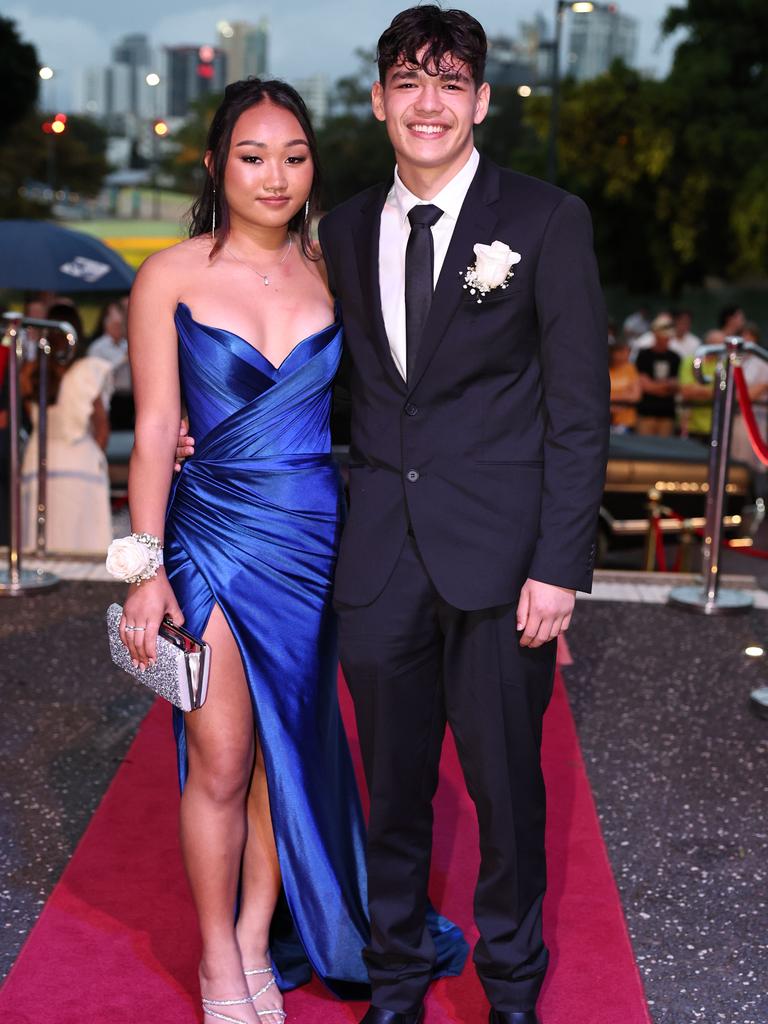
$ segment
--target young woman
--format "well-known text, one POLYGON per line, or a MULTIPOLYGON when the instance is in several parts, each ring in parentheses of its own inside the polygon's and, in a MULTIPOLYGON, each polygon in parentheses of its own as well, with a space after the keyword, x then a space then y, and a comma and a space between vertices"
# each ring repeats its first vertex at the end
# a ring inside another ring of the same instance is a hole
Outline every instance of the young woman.
POLYGON ((131 523, 140 543, 164 550, 165 566, 128 593, 120 633, 138 665, 152 663, 158 626, 165 614, 207 640, 213 652, 209 696, 201 710, 175 717, 182 794, 181 841, 203 939, 200 979, 205 1019, 278 1024, 285 1018, 281 990, 308 980, 311 965, 337 993, 366 979, 360 952, 366 940, 362 819, 336 698, 336 652, 330 593, 342 509, 338 475, 331 457, 328 424, 331 388, 341 351, 341 327, 308 234, 319 186, 314 135, 301 97, 283 83, 251 81, 230 85, 211 127, 205 162, 208 174, 202 195, 194 206, 190 239, 148 259, 136 277, 129 311, 129 344, 137 417, 129 484, 131 523), (195 458, 186 461, 169 500, 182 397, 198 444, 195 458))

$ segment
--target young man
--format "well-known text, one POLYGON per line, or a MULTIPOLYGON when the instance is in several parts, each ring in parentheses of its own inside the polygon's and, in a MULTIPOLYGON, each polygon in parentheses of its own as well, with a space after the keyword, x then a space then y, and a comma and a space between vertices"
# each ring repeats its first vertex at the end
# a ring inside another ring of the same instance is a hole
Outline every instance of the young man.
POLYGON ((491 92, 483 80, 487 37, 471 15, 426 4, 400 13, 378 43, 380 79, 372 88, 373 114, 385 124, 398 162, 393 182, 367 190, 330 213, 320 224, 320 237, 332 287, 341 301, 348 348, 351 401, 350 514, 343 534, 336 578, 342 665, 354 699, 371 802, 368 851, 371 942, 365 953, 374 991, 364 1024, 418 1024, 436 955, 425 920, 431 845, 432 806, 446 721, 454 732, 468 788, 480 819, 481 863, 474 908, 480 937, 473 957, 496 1024, 535 1024, 535 1005, 548 963, 540 923, 545 884, 544 830, 545 800, 540 764, 542 717, 551 695, 557 637, 569 627, 576 591, 591 588, 598 509, 603 485, 609 422, 606 323, 587 210, 580 200, 540 181, 498 168, 476 153, 472 129, 486 117, 491 92))

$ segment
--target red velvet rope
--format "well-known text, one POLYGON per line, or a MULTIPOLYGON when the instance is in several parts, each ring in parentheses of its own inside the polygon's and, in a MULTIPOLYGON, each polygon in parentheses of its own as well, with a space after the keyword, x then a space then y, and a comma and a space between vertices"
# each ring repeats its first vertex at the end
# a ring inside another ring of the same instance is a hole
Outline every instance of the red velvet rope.
MULTIPOLYGON (((761 559, 768 560, 768 550, 759 549, 752 547, 744 547, 740 544, 736 544, 727 538, 722 538, 722 544, 730 549, 747 556, 761 559)), ((685 518, 681 515, 670 509, 669 516, 679 522, 685 522, 685 518)), ((695 528, 693 531, 697 537, 703 538, 705 531, 701 528, 695 528)), ((673 571, 680 571, 680 551, 677 560, 673 571)), ((655 529, 657 536, 661 529, 657 521, 655 524, 655 529)))
POLYGON ((748 435, 753 451, 763 464, 768 466, 768 445, 762 437, 756 420, 752 403, 742 367, 734 366, 733 372, 739 403, 748 435))

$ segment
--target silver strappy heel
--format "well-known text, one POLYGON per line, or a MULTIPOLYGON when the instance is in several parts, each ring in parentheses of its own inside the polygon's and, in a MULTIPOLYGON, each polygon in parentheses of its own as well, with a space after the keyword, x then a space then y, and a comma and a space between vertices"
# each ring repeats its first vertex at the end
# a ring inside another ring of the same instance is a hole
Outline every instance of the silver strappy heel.
POLYGON ((232 999, 225 1000, 202 998, 202 1005, 204 1014, 229 1023, 230 1024, 247 1024, 241 1018, 237 1018, 218 1012, 211 1008, 216 1006, 223 1007, 228 1006, 247 1005, 252 1003, 257 996, 249 996, 244 998, 232 999))
MULTIPOLYGON (((270 966, 267 967, 244 970, 245 977, 268 974, 272 976, 265 986, 251 997, 252 1002, 257 999, 271 988, 276 985, 273 968, 270 966)), ((282 1009, 274 1008, 276 1009, 258 1010, 255 1011, 257 1016, 262 1017, 272 1014, 279 1017, 281 1021, 285 1021, 287 1017, 287 1013, 282 1009)))

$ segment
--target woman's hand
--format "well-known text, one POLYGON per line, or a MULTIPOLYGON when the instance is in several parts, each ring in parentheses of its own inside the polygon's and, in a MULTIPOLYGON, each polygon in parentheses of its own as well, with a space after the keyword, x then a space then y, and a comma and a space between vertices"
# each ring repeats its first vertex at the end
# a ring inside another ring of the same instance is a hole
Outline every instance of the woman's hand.
POLYGON ((179 606, 164 570, 160 568, 155 578, 130 587, 119 629, 121 640, 128 649, 131 656, 134 667, 140 667, 142 671, 156 662, 156 644, 159 627, 166 616, 172 619, 175 625, 184 625, 184 616, 179 606))

